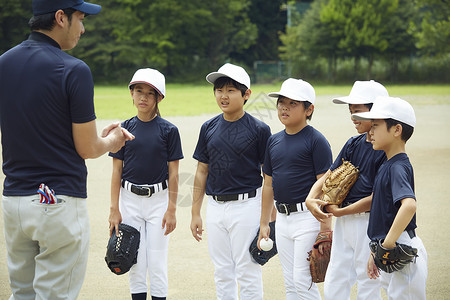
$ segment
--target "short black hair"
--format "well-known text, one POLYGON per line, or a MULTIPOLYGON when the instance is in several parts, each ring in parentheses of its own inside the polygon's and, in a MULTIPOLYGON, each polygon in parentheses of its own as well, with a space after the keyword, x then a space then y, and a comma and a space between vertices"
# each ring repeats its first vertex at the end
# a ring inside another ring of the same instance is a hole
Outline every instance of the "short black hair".
POLYGON ((370 111, 373 105, 373 103, 367 103, 363 104, 368 108, 369 108, 370 111))
MULTIPOLYGON (((304 110, 306 110, 310 107, 312 103, 308 101, 297 101, 302 103, 304 107, 304 110)), ((280 99, 284 97, 284 98, 288 98, 287 97, 280 95, 279 94, 277 101, 277 106, 278 104, 280 99)), ((306 117, 307 120, 311 120, 312 118, 313 113, 314 111, 310 115, 306 117)), ((298 100, 293 100, 296 101, 298 100)))
POLYGON ((402 130, 401 139, 405 142, 407 142, 412 135, 414 131, 414 127, 397 120, 389 118, 390 119, 385 119, 385 121, 387 129, 388 130, 392 127, 398 124, 399 124, 402 126, 402 130))
POLYGON ((247 88, 245 85, 238 82, 229 77, 223 76, 224 77, 219 77, 219 78, 215 80, 213 90, 214 90, 222 88, 227 85, 230 85, 241 91, 242 96, 244 96, 246 91, 248 90, 248 86, 247 88))
MULTIPOLYGON (((35 16, 34 16, 29 20, 28 24, 31 30, 32 31, 41 30, 45 30, 49 31, 53 29, 55 25, 54 20, 55 22, 55 14, 56 12, 57 11, 41 15, 35 16)), ((72 18, 72 14, 78 11, 72 8, 65 8, 67 9, 63 9, 64 15, 65 13, 68 17, 69 25, 71 22, 72 18)))

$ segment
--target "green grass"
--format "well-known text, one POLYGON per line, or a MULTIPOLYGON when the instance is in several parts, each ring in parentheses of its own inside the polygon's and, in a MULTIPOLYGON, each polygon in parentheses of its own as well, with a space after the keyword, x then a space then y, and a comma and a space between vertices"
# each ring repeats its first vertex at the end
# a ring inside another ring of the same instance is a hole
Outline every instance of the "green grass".
MULTIPOLYGON (((214 98, 212 85, 206 83, 202 85, 178 84, 168 84, 166 87, 166 97, 159 105, 162 116, 189 116, 213 113, 220 113, 214 98)), ((122 120, 130 118, 136 114, 136 110, 132 103, 131 95, 126 86, 95 86, 95 108, 98 119, 115 119, 122 120)), ((414 104, 450 104, 450 85, 391 85, 393 86, 386 86, 391 96, 396 96, 400 97, 408 95, 407 101, 417 96, 421 99, 414 104)), ((275 101, 265 95, 270 92, 279 91, 282 82, 276 84, 252 85, 252 95, 246 106, 247 110, 275 105, 275 101)), ((317 95, 348 95, 351 89, 351 85, 316 85, 315 88, 317 95)))

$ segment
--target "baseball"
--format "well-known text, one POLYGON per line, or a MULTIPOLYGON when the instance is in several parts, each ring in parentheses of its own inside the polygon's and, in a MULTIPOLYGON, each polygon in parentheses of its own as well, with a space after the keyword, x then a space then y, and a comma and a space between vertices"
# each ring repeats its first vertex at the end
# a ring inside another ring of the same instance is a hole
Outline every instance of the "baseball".
POLYGON ((260 244, 260 246, 261 250, 266 251, 268 251, 272 249, 273 245, 273 241, 269 238, 268 240, 264 239, 261 239, 260 244))

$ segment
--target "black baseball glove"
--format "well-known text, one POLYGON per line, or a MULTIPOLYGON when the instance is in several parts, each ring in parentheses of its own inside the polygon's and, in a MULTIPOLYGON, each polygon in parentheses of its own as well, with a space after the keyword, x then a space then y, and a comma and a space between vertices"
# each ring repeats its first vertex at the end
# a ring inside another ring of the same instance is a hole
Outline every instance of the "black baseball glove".
POLYGON ((277 254, 277 249, 275 239, 275 221, 269 223, 270 231, 269 237, 273 242, 273 246, 271 250, 267 251, 265 251, 258 249, 257 244, 260 230, 258 229, 256 236, 250 245, 249 250, 250 253, 254 261, 260 264, 260 265, 264 265, 271 258, 277 254))
POLYGON ((408 245, 396 243, 396 247, 391 249, 387 249, 381 246, 383 241, 384 240, 379 240, 375 241, 371 241, 369 245, 374 259, 375 265, 381 270, 385 272, 390 273, 401 270, 408 264, 412 262, 417 256, 417 249, 412 247, 408 245))
POLYGON ((124 274, 129 271, 132 266, 137 262, 137 256, 140 240, 140 234, 138 230, 133 227, 126 224, 121 223, 118 228, 119 232, 119 236, 116 236, 114 229, 113 233, 110 238, 107 246, 107 250, 105 260, 109 269, 114 273, 118 275, 124 274))

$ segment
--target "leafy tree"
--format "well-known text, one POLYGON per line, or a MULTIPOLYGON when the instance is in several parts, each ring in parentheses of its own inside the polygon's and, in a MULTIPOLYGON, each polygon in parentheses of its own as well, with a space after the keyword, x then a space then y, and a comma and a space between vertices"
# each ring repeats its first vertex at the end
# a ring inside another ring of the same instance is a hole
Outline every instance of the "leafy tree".
POLYGON ((1 9, 0 16, 0 54, 7 51, 7 50, 23 41, 27 37, 30 32, 28 22, 32 15, 31 1, 27 0, 0 0, 0 5, 1 9))
POLYGON ((422 21, 420 25, 417 34, 418 41, 417 46, 423 54, 431 56, 435 55, 438 56, 448 55, 450 51, 450 2, 447 0, 417 0, 419 6, 422 13, 422 21))

